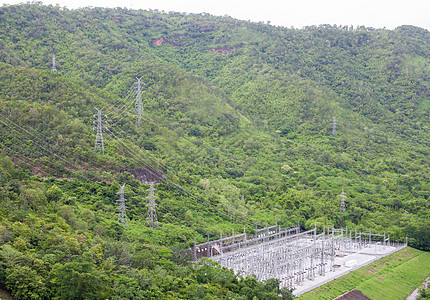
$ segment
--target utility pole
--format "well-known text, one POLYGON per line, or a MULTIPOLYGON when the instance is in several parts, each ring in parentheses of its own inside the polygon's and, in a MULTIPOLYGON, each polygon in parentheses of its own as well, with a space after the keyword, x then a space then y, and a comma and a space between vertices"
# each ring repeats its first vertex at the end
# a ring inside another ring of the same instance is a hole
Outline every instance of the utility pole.
POLYGON ((97 149, 101 149, 103 156, 104 154, 104 145, 103 138, 102 129, 104 126, 102 125, 104 121, 102 120, 102 116, 101 111, 102 113, 103 108, 99 110, 100 109, 94 108, 97 110, 97 114, 93 115, 93 117, 97 120, 92 122, 97 126, 93 128, 93 129, 97 131, 95 145, 95 152, 97 152, 97 149))
POLYGON ((157 218, 156 207, 154 191, 155 191, 154 184, 154 182, 150 182, 150 188, 148 189, 149 193, 148 200, 149 198, 148 206, 147 204, 148 209, 146 221, 146 225, 150 227, 154 228, 158 226, 158 222, 157 218))
POLYGON ((53 54, 52 61, 52 67, 51 71, 53 72, 56 72, 57 71, 56 67, 55 54, 53 54))
POLYGON ((137 126, 140 127, 141 123, 141 119, 143 112, 143 106, 141 96, 141 78, 137 78, 137 89, 135 106, 135 110, 137 113, 137 126))
POLYGON ((125 228, 127 230, 129 229, 126 214, 126 210, 125 201, 127 201, 128 200, 124 198, 125 190, 124 192, 125 183, 121 186, 120 184, 120 191, 116 193, 120 195, 120 199, 119 199, 115 201, 119 202, 119 207, 115 208, 118 210, 119 210, 118 215, 118 222, 122 224, 125 228))
POLYGON ((345 193, 343 187, 342 189, 341 196, 340 211, 341 213, 345 213, 346 212, 345 199, 345 193))
POLYGON ((333 117, 333 128, 332 132, 333 136, 337 136, 336 127, 336 120, 334 116, 333 117))

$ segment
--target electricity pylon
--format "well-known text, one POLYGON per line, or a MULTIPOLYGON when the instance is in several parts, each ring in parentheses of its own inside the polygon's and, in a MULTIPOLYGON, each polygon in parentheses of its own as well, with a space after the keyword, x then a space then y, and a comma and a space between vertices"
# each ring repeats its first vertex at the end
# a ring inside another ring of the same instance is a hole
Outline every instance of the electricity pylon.
POLYGON ((127 230, 129 229, 128 224, 126 213, 126 209, 125 202, 126 201, 128 200, 124 198, 124 194, 127 193, 124 191, 125 183, 121 186, 120 184, 120 191, 116 193, 120 195, 120 199, 119 199, 115 201, 119 202, 119 207, 115 208, 118 210, 119 210, 118 215, 118 222, 122 224, 125 228, 127 230))
POLYGON ((143 112, 143 106, 141 96, 141 78, 137 78, 137 89, 135 106, 135 110, 137 113, 137 126, 140 127, 141 123, 141 119, 143 112))
POLYGON ((102 116, 101 111, 102 113, 103 108, 99 110, 100 109, 94 108, 97 110, 97 114, 96 114, 92 116, 97 120, 92 122, 97 126, 93 128, 93 129, 97 131, 95 145, 95 152, 97 152, 97 149, 101 149, 103 156, 104 154, 104 144, 102 131, 103 127, 105 128, 107 128, 102 125, 104 121, 102 120, 102 116))
POLYGON ((337 136, 336 127, 336 120, 334 116, 333 117, 333 128, 332 132, 333 136, 337 136))
POLYGON ((146 221, 146 225, 150 227, 154 228, 158 226, 158 222, 157 218, 156 207, 154 191, 155 191, 154 184, 154 182, 150 182, 150 188, 148 189, 149 193, 149 196, 147 197, 149 200, 148 205, 147 203, 148 211, 146 221))
POLYGON ((344 213, 346 212, 345 199, 345 193, 343 187, 342 189, 341 196, 340 211, 340 212, 344 213))
POLYGON ((53 54, 52 61, 52 67, 51 71, 53 72, 56 72, 57 71, 56 67, 55 54, 53 54))

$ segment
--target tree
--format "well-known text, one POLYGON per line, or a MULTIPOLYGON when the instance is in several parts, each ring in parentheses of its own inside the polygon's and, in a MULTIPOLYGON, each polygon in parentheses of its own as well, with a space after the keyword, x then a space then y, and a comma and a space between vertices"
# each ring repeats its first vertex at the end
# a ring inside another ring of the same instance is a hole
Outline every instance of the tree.
POLYGON ((51 283, 53 285, 54 299, 106 299, 109 294, 109 290, 106 286, 106 278, 95 270, 95 265, 88 262, 71 262, 63 265, 59 264, 54 265, 50 273, 51 283))
POLYGON ((12 292, 12 296, 17 299, 44 299, 48 295, 48 291, 45 280, 43 277, 36 273, 36 271, 32 269, 27 266, 22 266, 16 265, 16 266, 6 269, 6 288, 12 292))

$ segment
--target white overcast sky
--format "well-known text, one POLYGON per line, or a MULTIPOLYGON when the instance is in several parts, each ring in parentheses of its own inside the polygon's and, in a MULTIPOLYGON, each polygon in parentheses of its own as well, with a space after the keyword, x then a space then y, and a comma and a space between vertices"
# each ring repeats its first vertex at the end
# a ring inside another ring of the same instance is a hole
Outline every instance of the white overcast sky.
MULTIPOLYGON (((393 29, 401 25, 414 25, 430 30, 430 0, 305 0, 193 0, 102 0, 42 0, 44 4, 60 5, 69 9, 89 6, 100 7, 125 7, 135 9, 156 9, 167 12, 172 11, 178 12, 199 13, 204 12, 220 16, 226 15, 243 20, 271 22, 272 25, 300 28, 309 25, 329 24, 358 26, 363 25, 368 27, 393 29)), ((27 1, 0 0, 2 4, 18 4, 27 1)))

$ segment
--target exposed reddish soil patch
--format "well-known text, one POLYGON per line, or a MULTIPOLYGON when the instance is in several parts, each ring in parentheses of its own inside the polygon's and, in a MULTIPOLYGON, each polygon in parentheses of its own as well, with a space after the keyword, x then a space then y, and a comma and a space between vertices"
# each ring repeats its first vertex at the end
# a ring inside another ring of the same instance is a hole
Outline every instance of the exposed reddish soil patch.
MULTIPOLYGON (((21 165, 22 166, 26 165, 29 169, 31 175, 38 175, 42 177, 43 178, 51 177, 55 177, 55 175, 52 175, 45 171, 45 166, 39 163, 36 164, 33 160, 27 159, 15 157, 10 156, 11 159, 15 166, 21 165)), ((52 172, 53 168, 48 167, 52 172)))
POLYGON ((162 44, 167 42, 167 40, 162 37, 159 38, 153 41, 153 44, 158 46, 162 45, 162 44))
POLYGON ((8 291, 4 290, 3 291, 3 287, 0 287, 0 299, 14 300, 13 299, 11 295, 8 291))
POLYGON ((142 183, 149 182, 160 183, 164 182, 163 177, 165 173, 161 171, 153 169, 126 169, 128 170, 123 170, 128 172, 134 176, 136 180, 138 180, 142 183))
POLYGON ((161 37, 153 41, 153 45, 160 46, 163 44, 167 44, 173 46, 173 47, 177 47, 178 45, 170 41, 163 37, 161 37))

